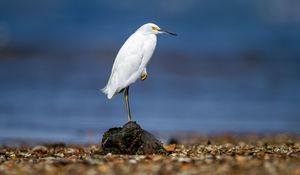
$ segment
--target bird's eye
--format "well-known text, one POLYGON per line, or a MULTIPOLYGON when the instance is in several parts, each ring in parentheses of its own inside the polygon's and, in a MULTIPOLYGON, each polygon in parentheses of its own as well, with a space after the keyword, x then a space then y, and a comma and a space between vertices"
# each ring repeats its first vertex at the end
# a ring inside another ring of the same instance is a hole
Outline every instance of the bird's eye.
POLYGON ((160 28, 153 26, 152 29, 153 30, 159 31, 160 29, 160 28))

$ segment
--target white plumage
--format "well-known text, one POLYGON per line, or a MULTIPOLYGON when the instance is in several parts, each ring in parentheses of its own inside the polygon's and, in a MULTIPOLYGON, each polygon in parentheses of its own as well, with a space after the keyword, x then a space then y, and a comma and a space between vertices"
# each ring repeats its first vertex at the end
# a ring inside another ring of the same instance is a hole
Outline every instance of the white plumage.
MULTIPOLYGON (((125 89, 125 94, 126 104, 129 108, 129 104, 126 98, 126 91, 128 99, 128 89, 130 85, 134 83, 138 79, 144 76, 144 80, 147 76, 146 67, 155 49, 157 40, 156 34, 163 33, 167 33, 173 35, 177 34, 161 30, 158 26, 152 23, 147 23, 142 26, 136 30, 136 32, 131 35, 123 45, 119 51, 115 59, 112 69, 110 77, 106 86, 101 91, 106 94, 108 99, 110 99, 125 89)), ((130 117, 130 108, 128 111, 130 117)))
POLYGON ((155 25, 150 23, 142 26, 134 33, 130 36, 121 48, 118 53, 114 62, 109 80, 105 88, 103 88, 103 92, 107 95, 108 99, 110 99, 117 94, 123 89, 132 84, 142 75, 142 73, 146 72, 146 67, 155 49, 156 45, 157 38, 155 34, 151 32, 147 32, 148 26, 152 30, 151 26, 155 25))

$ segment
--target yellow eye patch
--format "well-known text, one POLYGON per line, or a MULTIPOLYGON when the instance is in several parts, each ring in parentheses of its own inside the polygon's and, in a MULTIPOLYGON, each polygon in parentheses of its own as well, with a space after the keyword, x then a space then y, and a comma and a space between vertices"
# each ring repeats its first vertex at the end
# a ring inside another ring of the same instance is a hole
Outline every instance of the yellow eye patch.
POLYGON ((160 31, 159 30, 161 29, 159 28, 154 26, 153 28, 152 26, 152 30, 160 31))

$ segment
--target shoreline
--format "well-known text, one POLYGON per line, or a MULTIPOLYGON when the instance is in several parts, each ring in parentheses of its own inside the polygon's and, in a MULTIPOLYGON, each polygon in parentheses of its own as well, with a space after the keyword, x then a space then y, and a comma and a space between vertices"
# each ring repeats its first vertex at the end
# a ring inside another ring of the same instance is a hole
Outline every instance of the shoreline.
POLYGON ((85 145, 73 145, 58 143, 54 143, 31 146, 22 145, 17 147, 6 147, 0 146, 0 174, 94 174, 163 174, 266 174, 300 174, 300 136, 283 134, 273 135, 258 135, 254 134, 242 135, 232 135, 226 134, 224 135, 209 136, 191 135, 189 137, 174 139, 169 139, 176 145, 165 144, 169 146, 169 155, 115 155, 111 154, 101 155, 101 147, 99 144, 85 145))

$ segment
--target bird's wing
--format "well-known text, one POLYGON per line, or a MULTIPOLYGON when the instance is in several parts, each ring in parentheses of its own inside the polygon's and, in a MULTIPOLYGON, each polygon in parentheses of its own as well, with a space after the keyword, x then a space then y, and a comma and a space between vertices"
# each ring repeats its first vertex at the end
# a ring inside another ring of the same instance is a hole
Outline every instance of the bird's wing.
POLYGON ((149 36, 145 37, 139 41, 142 41, 140 45, 139 50, 138 52, 142 54, 140 55, 139 56, 139 64, 135 64, 140 66, 137 67, 139 68, 135 67, 135 71, 130 77, 127 81, 128 81, 128 84, 131 84, 135 82, 143 73, 144 72, 146 72, 146 67, 148 63, 151 58, 156 46, 156 35, 152 35, 154 36, 149 36))
POLYGON ((139 73, 143 74, 147 73, 146 71, 146 67, 154 52, 156 45, 156 37, 154 34, 153 37, 148 37, 145 41, 143 45, 143 56, 142 61, 140 65, 140 68, 138 68, 142 71, 139 73))
POLYGON ((134 33, 124 44, 119 51, 113 65, 112 71, 107 85, 107 89, 110 89, 111 93, 109 93, 114 95, 120 91, 124 88, 135 82, 139 75, 136 75, 139 69, 142 62, 143 54, 142 50, 143 46, 143 41, 134 36, 134 33), (134 78, 137 77, 136 79, 134 78))

